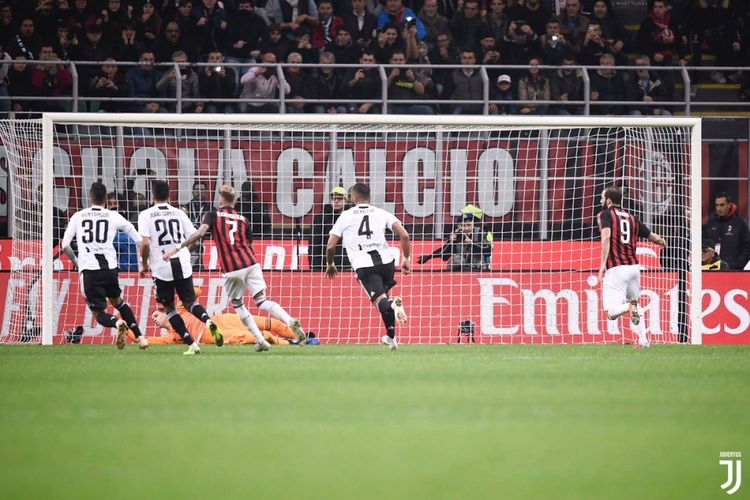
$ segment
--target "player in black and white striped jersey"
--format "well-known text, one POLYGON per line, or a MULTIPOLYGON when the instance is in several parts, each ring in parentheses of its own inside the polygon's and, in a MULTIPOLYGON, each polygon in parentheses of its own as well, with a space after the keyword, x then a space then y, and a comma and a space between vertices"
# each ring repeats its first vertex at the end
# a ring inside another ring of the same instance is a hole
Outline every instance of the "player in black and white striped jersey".
POLYGON ((118 276, 119 271, 117 257, 113 242, 118 230, 126 232, 137 244, 141 244, 141 239, 133 225, 117 212, 105 208, 107 189, 101 182, 92 183, 89 194, 90 207, 79 211, 73 215, 64 234, 62 244, 63 250, 79 270, 80 287, 89 308, 99 324, 106 327, 118 328, 116 344, 119 350, 124 348, 128 327, 132 330, 141 349, 147 349, 148 340, 141 334, 134 315, 129 305, 122 300, 118 276), (107 299, 119 311, 121 319, 106 313, 107 299), (77 243, 78 255, 72 250, 71 244, 75 237, 77 243))
POLYGON ((332 280, 338 272, 334 263, 334 257, 337 244, 341 239, 349 260, 370 300, 380 313, 386 329, 386 335, 380 340, 392 350, 396 350, 398 344, 395 338, 395 324, 404 325, 407 318, 401 297, 390 298, 387 293, 396 283, 394 278, 395 270, 394 258, 391 253, 385 237, 385 229, 390 229, 399 237, 403 257, 401 271, 408 274, 411 270, 410 257, 410 241, 408 233, 397 218, 385 210, 369 205, 370 189, 366 184, 356 184, 349 189, 349 201, 355 205, 343 212, 339 217, 330 232, 327 247, 327 277, 332 280))
POLYGON ((169 186, 166 181, 158 180, 152 184, 153 206, 141 212, 138 218, 138 231, 143 240, 141 246, 142 263, 140 273, 143 277, 151 265, 151 272, 155 286, 156 300, 165 307, 167 318, 173 328, 189 347, 185 355, 200 354, 198 342, 190 335, 184 322, 176 311, 174 297, 175 291, 188 311, 206 324, 213 337, 217 346, 223 346, 223 338, 217 326, 210 318, 206 310, 196 300, 193 282, 189 250, 181 246, 182 242, 196 231, 191 221, 183 211, 169 204, 169 186), (173 248, 176 244, 179 252, 165 262, 162 258, 167 249, 173 248))

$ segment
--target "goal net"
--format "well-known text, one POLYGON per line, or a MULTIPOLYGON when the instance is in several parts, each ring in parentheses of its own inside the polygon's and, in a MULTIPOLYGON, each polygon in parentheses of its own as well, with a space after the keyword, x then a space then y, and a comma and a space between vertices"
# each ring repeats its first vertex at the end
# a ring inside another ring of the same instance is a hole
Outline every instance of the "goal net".
MULTIPOLYGON (((4 296, 0 342, 62 343, 80 336, 83 343, 113 343, 115 333, 98 325, 83 300, 78 275, 58 246, 69 217, 88 204, 88 190, 93 181, 103 182, 114 195, 109 203, 135 224, 138 212, 150 206, 152 180, 169 181, 173 204, 181 206, 196 223, 217 203, 219 186, 231 183, 239 195, 238 209, 252 222, 255 254, 264 271, 268 296, 282 305, 323 343, 373 343, 383 335, 382 321, 349 268, 331 282, 325 278, 323 250, 333 214, 331 190, 363 182, 371 187, 371 203, 397 215, 412 238, 413 274, 398 273, 391 294, 403 297, 410 323, 396 332, 401 343, 631 343, 635 338, 626 316, 617 321, 608 321, 602 307, 602 287, 597 277, 601 248, 596 220, 602 189, 615 184, 624 190, 623 206, 669 242, 665 251, 642 239, 637 254, 642 267, 640 297, 645 329, 652 342, 700 342, 699 218, 700 188, 699 119, 648 119, 601 117, 451 117, 319 115, 159 115, 47 114, 41 120, 1 121, 2 153, 11 176, 12 269, 0 275, 4 296)), ((151 323, 155 306, 152 279, 138 277, 134 244, 124 237, 117 240, 122 292, 148 337, 165 333, 151 323)), ((217 251, 209 237, 193 253, 194 282, 202 291, 200 301, 212 315, 233 312, 223 291, 217 251)), ((390 242, 398 270, 402 259, 397 239, 390 242)), ((249 309, 260 314, 248 296, 249 309)))

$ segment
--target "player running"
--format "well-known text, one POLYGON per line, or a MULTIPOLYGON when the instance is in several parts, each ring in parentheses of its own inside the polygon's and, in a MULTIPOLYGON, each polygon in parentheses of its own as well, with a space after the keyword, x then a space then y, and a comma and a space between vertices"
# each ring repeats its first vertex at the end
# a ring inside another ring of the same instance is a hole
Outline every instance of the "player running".
POLYGON ((195 232, 195 228, 185 213, 169 204, 169 186, 167 182, 159 180, 153 183, 152 190, 153 206, 141 212, 138 218, 138 230, 143 240, 141 246, 142 261, 140 273, 143 277, 149 270, 150 262, 152 267, 151 271, 155 287, 157 301, 164 306, 170 324, 189 347, 183 354, 190 355, 200 354, 200 347, 187 330, 185 323, 175 309, 174 296, 176 291, 186 310, 205 323, 214 339, 217 346, 223 346, 223 337, 218 327, 210 318, 206 310, 196 300, 193 282, 189 251, 186 247, 174 258, 160 258, 171 248, 180 243, 195 232))
POLYGON ((256 339, 255 351, 268 351, 270 347, 244 303, 245 289, 249 290, 258 308, 281 320, 293 331, 299 342, 303 342, 306 336, 298 320, 293 318, 277 303, 266 298, 266 286, 261 267, 257 262, 251 244, 251 228, 244 216, 235 211, 235 189, 229 185, 222 185, 220 189, 219 207, 214 209, 205 216, 202 223, 196 231, 186 239, 164 252, 163 259, 168 261, 175 252, 200 240, 210 228, 218 253, 224 280, 224 289, 231 301, 233 308, 244 325, 252 332, 256 339))
POLYGON ((596 216, 601 236, 601 260, 598 277, 603 286, 603 305, 609 320, 615 320, 627 312, 631 312, 631 328, 638 336, 639 342, 636 348, 649 348, 651 343, 647 340, 644 326, 640 324, 641 314, 638 307, 638 300, 640 292, 640 266, 636 255, 637 237, 645 238, 662 247, 666 246, 665 240, 642 223, 634 216, 621 208, 622 192, 620 188, 612 186, 604 189, 601 194, 602 211, 596 216))
POLYGON ((64 234, 62 245, 63 250, 79 271, 80 286, 88 306, 98 323, 105 327, 117 328, 116 346, 119 350, 124 348, 128 327, 132 331, 140 348, 145 349, 149 346, 146 337, 142 335, 130 306, 122 300, 118 277, 118 263, 113 241, 118 230, 122 230, 139 245, 141 238, 131 223, 118 213, 105 208, 107 189, 102 183, 96 182, 91 185, 89 195, 90 207, 77 212, 72 216, 64 234), (106 313, 107 299, 119 311, 121 319, 106 313), (70 246, 75 237, 79 254, 77 257, 70 246))
POLYGON ((357 183, 349 189, 349 201, 355 205, 343 212, 339 217, 331 230, 327 245, 327 277, 333 281, 338 272, 334 262, 334 255, 337 244, 342 239, 349 260, 369 298, 380 313, 387 333, 380 340, 392 350, 397 349, 398 344, 395 338, 395 323, 402 325, 406 323, 407 318, 401 297, 389 298, 388 291, 397 283, 394 279, 395 269, 394 258, 391 254, 385 236, 386 228, 391 230, 399 237, 403 257, 401 269, 406 275, 411 271, 409 234, 395 216, 379 208, 369 205, 370 189, 366 184, 357 183))

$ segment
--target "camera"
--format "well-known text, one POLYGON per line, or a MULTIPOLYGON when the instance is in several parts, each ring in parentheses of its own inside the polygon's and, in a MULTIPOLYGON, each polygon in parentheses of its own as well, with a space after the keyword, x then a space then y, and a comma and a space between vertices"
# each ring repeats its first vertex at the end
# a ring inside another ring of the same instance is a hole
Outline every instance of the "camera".
POLYGON ((222 66, 218 66, 213 69, 214 72, 219 73, 223 70, 223 68, 222 66))
POLYGON ((515 23, 516 27, 514 31, 515 31, 515 33, 519 35, 524 34, 522 28, 528 24, 525 20, 516 20, 515 23))
POLYGON ((410 16, 406 18, 406 27, 409 28, 416 25, 416 20, 415 18, 410 16))
POLYGON ((557 35, 552 35, 551 37, 551 41, 556 42, 559 40, 559 36, 557 35))

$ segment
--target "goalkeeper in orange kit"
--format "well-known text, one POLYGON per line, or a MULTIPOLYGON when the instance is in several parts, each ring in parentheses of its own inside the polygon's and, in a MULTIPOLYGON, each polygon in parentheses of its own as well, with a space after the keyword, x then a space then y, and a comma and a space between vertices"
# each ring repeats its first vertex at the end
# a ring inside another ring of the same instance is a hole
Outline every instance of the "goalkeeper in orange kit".
MULTIPOLYGON (((257 341, 254 336, 241 321, 236 314, 226 313, 211 316, 212 321, 219 326, 223 336, 225 344, 253 344, 257 341)), ((273 318, 260 316, 252 316, 268 344, 285 345, 296 342, 296 337, 293 331, 282 322, 273 318)), ((146 337, 150 343, 155 345, 162 344, 183 344, 182 338, 172 329, 166 315, 166 311, 159 305, 151 316, 155 325, 168 331, 158 337, 146 337)), ((214 339, 210 333, 206 334, 207 326, 187 311, 179 300, 176 304, 176 311, 182 318, 188 329, 194 336, 197 342, 205 344, 214 344, 214 339)), ((196 287, 196 297, 200 297, 201 293, 200 289, 196 287)))

